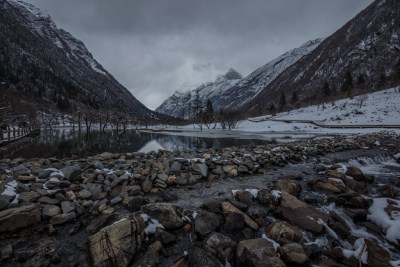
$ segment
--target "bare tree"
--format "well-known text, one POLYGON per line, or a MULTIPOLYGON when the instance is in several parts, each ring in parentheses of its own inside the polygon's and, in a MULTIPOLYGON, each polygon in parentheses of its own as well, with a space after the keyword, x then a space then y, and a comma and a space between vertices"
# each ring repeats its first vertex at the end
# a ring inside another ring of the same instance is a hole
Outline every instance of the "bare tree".
POLYGON ((362 106, 368 98, 368 95, 364 94, 365 95, 361 95, 356 98, 357 103, 360 109, 362 106))

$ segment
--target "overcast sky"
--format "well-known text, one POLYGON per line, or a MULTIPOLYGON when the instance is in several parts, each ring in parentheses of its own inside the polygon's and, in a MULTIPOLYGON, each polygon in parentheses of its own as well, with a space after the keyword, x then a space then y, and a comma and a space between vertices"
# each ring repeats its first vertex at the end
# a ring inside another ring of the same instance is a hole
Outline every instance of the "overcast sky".
POLYGON ((97 61, 149 108, 154 109, 175 91, 192 89, 204 82, 213 81, 217 75, 225 73, 229 68, 234 68, 244 76, 290 49, 297 47, 309 40, 329 36, 373 1, 370 0, 150 0, 25 0, 48 12, 59 27, 68 31, 73 35, 84 42, 97 61))

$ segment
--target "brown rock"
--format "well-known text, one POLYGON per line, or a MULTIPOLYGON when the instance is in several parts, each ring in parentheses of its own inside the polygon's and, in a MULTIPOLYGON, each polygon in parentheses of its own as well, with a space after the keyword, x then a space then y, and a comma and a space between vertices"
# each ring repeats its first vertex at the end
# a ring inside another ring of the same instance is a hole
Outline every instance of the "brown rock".
POLYGON ((302 238, 302 234, 299 228, 282 221, 278 221, 266 227, 266 232, 269 237, 278 242, 281 243, 281 242, 286 243, 290 243, 294 241, 297 242, 302 238))
POLYGON ((305 264, 308 260, 308 257, 304 249, 300 244, 296 243, 290 243, 292 244, 287 244, 279 248, 279 251, 284 262, 291 265, 301 265, 305 264))
POLYGON ((41 220, 41 213, 39 208, 35 205, 27 205, 29 206, 24 206, 17 208, 13 208, 5 210, 0 212, 0 232, 5 232, 17 229, 26 227, 33 224, 39 223, 41 220))
POLYGON ((296 196, 299 194, 300 190, 300 186, 294 180, 279 179, 276 183, 276 189, 280 191, 286 192, 294 196, 296 196))
POLYGON ((348 167, 346 173, 347 176, 351 176, 353 178, 358 181, 364 181, 365 179, 365 177, 363 173, 359 168, 353 167, 348 167))
POLYGON ((328 215, 318 210, 299 200, 295 197, 289 194, 282 190, 281 200, 281 204, 282 216, 290 222, 302 228, 310 231, 316 233, 320 233, 324 231, 324 226, 318 222, 320 219, 326 223, 330 217, 328 215))
POLYGON ((236 266, 242 266, 257 267, 261 266, 266 267, 287 266, 276 256, 276 252, 271 242, 270 242, 265 239, 260 238, 258 239, 253 239, 245 240, 240 242, 236 251, 236 266))
POLYGON ((144 223, 143 219, 139 217, 136 217, 131 220, 124 219, 104 228, 95 234, 89 237, 88 240, 89 251, 92 261, 93 266, 115 266, 117 262, 117 266, 127 266, 135 255, 140 250, 144 236, 144 223))
POLYGON ((230 203, 228 202, 222 202, 221 205, 223 213, 230 213, 234 212, 242 214, 244 217, 245 224, 254 230, 257 230, 258 228, 257 222, 256 224, 253 219, 252 219, 246 214, 241 211, 230 203))

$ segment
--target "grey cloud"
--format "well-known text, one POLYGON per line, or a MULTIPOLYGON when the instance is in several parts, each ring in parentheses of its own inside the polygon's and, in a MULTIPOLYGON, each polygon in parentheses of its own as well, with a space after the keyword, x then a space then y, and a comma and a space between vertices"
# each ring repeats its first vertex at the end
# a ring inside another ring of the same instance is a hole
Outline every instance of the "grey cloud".
POLYGON ((113 0, 26 0, 47 11, 59 27, 65 29, 84 42, 97 60, 141 101, 151 108, 155 108, 176 90, 186 90, 207 81, 213 81, 217 75, 225 73, 231 67, 245 75, 288 50, 294 48, 311 39, 328 36, 368 5, 373 0, 253 0, 249 1, 235 0, 203 0, 199 1, 179 0, 113 0), (212 63, 201 71, 202 66, 212 63))

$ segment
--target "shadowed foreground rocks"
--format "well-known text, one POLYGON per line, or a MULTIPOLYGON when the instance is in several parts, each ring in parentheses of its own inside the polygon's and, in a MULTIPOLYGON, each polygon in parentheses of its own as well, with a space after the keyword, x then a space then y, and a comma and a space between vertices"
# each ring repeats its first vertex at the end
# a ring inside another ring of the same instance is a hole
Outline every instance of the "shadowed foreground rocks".
POLYGON ((391 266, 390 262, 400 258, 398 236, 387 234, 396 231, 396 216, 400 210, 398 173, 400 169, 397 165, 400 141, 398 136, 390 133, 380 133, 373 135, 334 138, 287 144, 276 144, 252 147, 228 148, 219 150, 189 151, 114 154, 104 153, 90 158, 62 159, 16 159, 0 161, 0 266, 239 266, 391 266), (223 182, 241 178, 248 182, 259 179, 272 171, 276 174, 264 185, 254 188, 238 188, 227 195, 217 192, 202 203, 193 205, 190 192, 198 192, 223 182), (370 175, 362 170, 368 155, 379 155, 389 162, 390 176, 370 175), (389 218, 386 224, 380 224, 373 215, 378 212, 382 218, 389 218), (302 166, 313 166, 305 171, 302 166), (177 205, 177 200, 188 205, 177 205), (356 163, 349 167, 348 160, 356 163), (182 195, 182 189, 189 194, 182 195))

